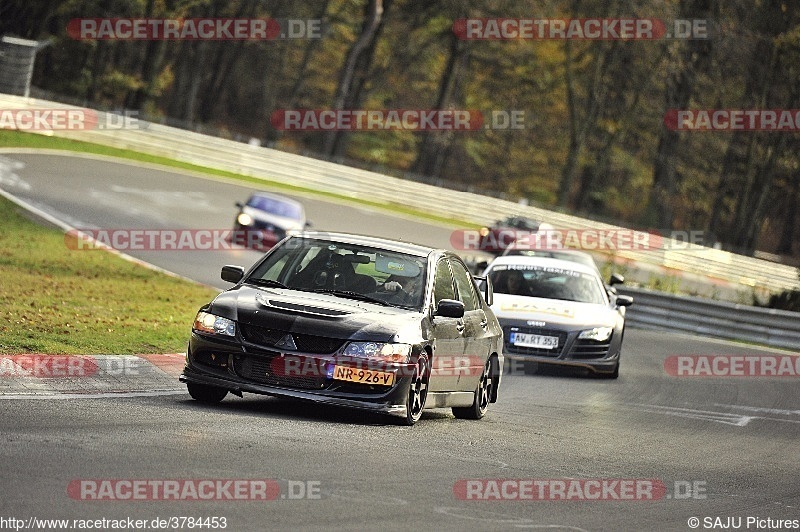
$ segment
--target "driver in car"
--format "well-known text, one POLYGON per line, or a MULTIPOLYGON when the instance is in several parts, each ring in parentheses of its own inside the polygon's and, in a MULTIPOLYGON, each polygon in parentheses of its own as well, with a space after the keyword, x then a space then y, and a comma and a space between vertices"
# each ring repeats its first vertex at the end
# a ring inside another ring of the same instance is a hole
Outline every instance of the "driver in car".
POLYGON ((419 299, 421 287, 421 282, 422 274, 420 273, 413 277, 406 277, 395 275, 391 275, 384 283, 381 287, 382 290, 394 293, 392 297, 399 303, 406 304, 411 304, 419 299))

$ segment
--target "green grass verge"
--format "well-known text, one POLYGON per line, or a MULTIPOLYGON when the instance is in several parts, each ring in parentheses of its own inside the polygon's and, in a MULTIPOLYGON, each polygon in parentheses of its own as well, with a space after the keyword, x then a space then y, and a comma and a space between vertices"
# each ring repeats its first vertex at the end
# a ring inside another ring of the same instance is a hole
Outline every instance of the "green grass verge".
POLYGON ((359 199, 355 200, 347 196, 291 185, 277 181, 262 179, 217 169, 200 166, 154 155, 81 141, 18 131, 0 129, 0 147, 14 147, 40 149, 53 149, 102 155, 149 163, 241 181, 263 187, 291 192, 311 193, 322 198, 329 198, 355 205, 373 207, 397 214, 402 214, 441 224, 454 225, 465 228, 479 228, 479 224, 457 220, 410 208, 400 203, 385 203, 359 199))
POLYGON ((191 323, 198 308, 217 294, 215 290, 153 271, 104 251, 78 251, 68 249, 62 232, 44 227, 25 218, 15 204, 0 197, 0 343, 0 354, 29 353, 58 354, 132 354, 182 352, 188 339, 191 323))

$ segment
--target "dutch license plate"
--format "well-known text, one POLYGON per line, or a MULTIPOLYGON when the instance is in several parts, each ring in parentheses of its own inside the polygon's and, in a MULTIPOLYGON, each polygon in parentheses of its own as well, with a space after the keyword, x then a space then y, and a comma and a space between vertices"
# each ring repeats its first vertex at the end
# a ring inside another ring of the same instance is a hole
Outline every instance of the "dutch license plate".
POLYGON ((359 383, 390 386, 394 384, 395 374, 390 372, 385 372, 341 366, 336 365, 334 369, 333 379, 359 383))
POLYGON ((559 337, 546 336, 514 332, 510 336, 510 343, 516 346, 549 349, 554 349, 558 347, 559 337))

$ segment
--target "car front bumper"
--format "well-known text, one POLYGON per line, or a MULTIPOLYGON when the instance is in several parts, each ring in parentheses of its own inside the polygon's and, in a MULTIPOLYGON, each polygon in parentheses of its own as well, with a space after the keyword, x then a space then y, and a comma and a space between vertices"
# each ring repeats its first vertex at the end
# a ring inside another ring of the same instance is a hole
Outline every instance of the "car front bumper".
MULTIPOLYGON (((405 415, 409 387, 412 373, 407 365, 397 365, 380 370, 395 373, 395 383, 390 386, 376 386, 365 384, 336 381, 322 372, 315 372, 310 379, 288 377, 264 378, 264 382, 242 376, 241 366, 243 361, 260 361, 264 368, 276 367, 271 363, 279 361, 284 354, 276 352, 245 352, 239 344, 217 341, 193 333, 188 348, 185 367, 179 378, 180 382, 201 384, 222 388, 236 394, 251 393, 296 399, 365 410, 392 415, 405 415), (212 363, 208 353, 215 354, 220 362, 212 363)), ((315 361, 320 367, 330 363, 329 356, 290 354, 315 361)))
POLYGON ((588 369, 596 373, 613 373, 618 367, 620 360, 621 333, 617 329, 612 333, 612 337, 605 342, 598 342, 578 339, 579 333, 589 327, 578 327, 571 329, 545 328, 545 329, 531 327, 525 321, 509 320, 500 320, 504 335, 504 354, 507 359, 534 362, 538 364, 566 366, 588 369), (554 336, 559 338, 559 345, 556 349, 533 348, 515 346, 509 342, 510 334, 516 331, 545 336, 554 336))
POLYGON ((250 393, 295 399, 351 408, 366 410, 373 412, 401 416, 405 415, 406 408, 405 401, 401 404, 395 404, 390 401, 384 402, 376 402, 371 398, 367 400, 334 396, 324 394, 256 384, 231 380, 212 375, 205 374, 186 367, 179 378, 180 382, 201 384, 219 387, 238 394, 245 393, 250 393))
POLYGON ((619 363, 620 358, 618 354, 615 356, 599 360, 576 360, 532 355, 505 353, 506 360, 513 361, 517 360, 528 362, 533 362, 544 365, 553 365, 564 366, 587 369, 595 373, 613 373, 619 363))

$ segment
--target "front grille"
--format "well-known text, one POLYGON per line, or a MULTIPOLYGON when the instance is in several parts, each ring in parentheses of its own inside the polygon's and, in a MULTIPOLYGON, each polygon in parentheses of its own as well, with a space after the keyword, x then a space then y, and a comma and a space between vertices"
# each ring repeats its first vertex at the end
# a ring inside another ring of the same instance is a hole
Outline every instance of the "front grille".
POLYGON ((504 339, 504 352, 514 354, 532 355, 539 356, 556 357, 560 356, 564 348, 567 338, 567 333, 564 331, 549 329, 517 327, 514 332, 511 326, 503 327, 504 339), (517 346, 509 343, 510 333, 516 332, 546 336, 553 336, 558 337, 558 347, 551 349, 517 346))
POLYGON ((327 379, 321 370, 317 370, 318 366, 314 364, 305 364, 301 362, 291 365, 283 364, 281 357, 275 356, 270 357, 237 355, 234 359, 234 370, 239 377, 261 384, 300 389, 321 389, 325 387, 327 379))
MULTIPOLYGON (((312 335, 291 333, 292 338, 296 346, 298 351, 307 353, 318 354, 332 354, 339 350, 345 342, 345 340, 312 335)), ((291 334, 286 331, 277 330, 246 324, 240 324, 240 329, 245 340, 251 343, 284 351, 290 350, 284 345, 278 346, 277 344, 282 342, 286 336, 291 334)))
POLYGON ((278 227, 273 224, 268 222, 264 222, 257 220, 253 221, 253 226, 255 229, 264 230, 274 233, 277 240, 283 239, 286 235, 286 231, 283 229, 278 227))
POLYGON ((605 342, 598 342, 591 340, 582 340, 578 339, 572 349, 572 358, 588 359, 603 358, 607 356, 610 346, 610 340, 605 342))
POLYGON ((343 340, 331 338, 310 335, 297 334, 293 335, 296 344, 299 351, 318 354, 329 354, 338 351, 344 343, 343 340))
POLYGON ((245 340, 251 343, 272 347, 273 346, 286 336, 287 332, 243 324, 241 324, 240 327, 242 334, 245 340))

